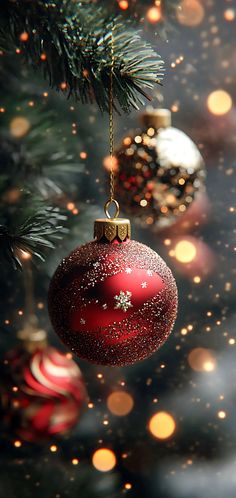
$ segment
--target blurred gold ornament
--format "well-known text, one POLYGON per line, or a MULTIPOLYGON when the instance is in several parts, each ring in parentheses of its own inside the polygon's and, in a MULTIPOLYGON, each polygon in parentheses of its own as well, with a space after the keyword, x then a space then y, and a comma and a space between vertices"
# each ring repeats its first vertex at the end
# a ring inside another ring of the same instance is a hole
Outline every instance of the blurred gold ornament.
POLYGON ((177 11, 177 18, 180 24, 192 27, 194 27, 200 24, 204 18, 205 11, 204 10, 203 6, 199 0, 182 0, 180 4, 180 8, 177 11))
POLYGON ((93 466, 98 470, 102 472, 106 472, 111 470, 115 467, 116 463, 116 457, 113 451, 109 449, 105 448, 100 448, 93 453, 92 460, 93 466))
POLYGON ((29 132, 31 125, 29 120, 23 116, 17 116, 11 120, 10 125, 10 132, 12 136, 16 138, 20 138, 24 136, 29 132))
POLYGON ((185 213, 199 192, 205 192, 205 169, 203 159, 197 147, 185 133, 171 126, 171 112, 166 109, 154 109, 150 108, 141 116, 144 126, 142 130, 138 129, 134 135, 125 137, 121 148, 117 151, 116 156, 118 163, 118 173, 117 192, 124 209, 129 214, 134 216, 137 223, 144 227, 148 225, 158 230, 166 228, 174 223, 177 217, 185 213))
POLYGON ((219 116, 223 115, 227 113, 231 110, 232 106, 232 99, 229 93, 224 90, 220 89, 210 93, 207 99, 207 106, 210 112, 215 115, 219 116))
POLYGON ((134 404, 132 396, 128 393, 124 391, 115 391, 108 396, 107 403, 108 408, 110 412, 117 416, 124 416, 131 412, 132 409, 134 404))
POLYGON ((212 372, 216 367, 217 362, 213 352, 209 349, 198 347, 200 348, 195 348, 189 353, 188 358, 188 362, 190 366, 194 371, 201 372, 212 372))
POLYGON ((173 435, 174 431, 175 431, 176 425, 175 421, 173 417, 170 413, 164 411, 160 411, 153 415, 150 420, 148 426, 150 431, 153 436, 159 439, 166 439, 173 435))

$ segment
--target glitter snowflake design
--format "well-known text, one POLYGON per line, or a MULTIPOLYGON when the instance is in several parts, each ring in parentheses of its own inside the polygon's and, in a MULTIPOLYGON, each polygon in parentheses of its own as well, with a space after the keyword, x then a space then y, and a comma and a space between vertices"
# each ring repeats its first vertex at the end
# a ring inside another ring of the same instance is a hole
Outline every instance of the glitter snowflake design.
POLYGON ((132 269, 128 267, 125 269, 125 271, 127 274, 131 274, 132 273, 132 269))
POLYGON ((114 309, 122 309, 125 313, 129 308, 133 307, 133 306, 130 299, 132 295, 133 294, 129 291, 123 292, 125 291, 120 291, 119 295, 115 295, 114 298, 116 302, 114 309))

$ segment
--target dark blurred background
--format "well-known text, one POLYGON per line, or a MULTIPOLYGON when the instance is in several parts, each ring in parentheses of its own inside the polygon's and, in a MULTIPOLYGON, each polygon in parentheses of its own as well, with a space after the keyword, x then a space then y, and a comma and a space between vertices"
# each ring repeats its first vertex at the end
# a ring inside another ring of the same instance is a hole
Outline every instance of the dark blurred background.
MULTIPOLYGON (((197 145, 205 160, 207 172, 206 193, 197 205, 186 226, 172 226, 164 231, 152 231, 149 226, 142 228, 133 222, 133 238, 150 246, 165 259, 175 275, 179 292, 179 312, 174 331, 164 346, 149 359, 125 368, 98 367, 76 359, 86 383, 89 401, 74 429, 65 435, 52 436, 44 441, 28 441, 18 436, 4 422, 1 433, 0 497, 111 498, 122 496, 157 498, 235 498, 236 435, 235 426, 236 407, 235 326, 235 253, 236 247, 235 216, 235 143, 236 139, 235 82, 236 49, 235 45, 236 3, 229 0, 182 0, 182 8, 164 24, 149 10, 157 5, 137 1, 124 10, 117 2, 115 6, 125 17, 134 17, 137 29, 143 28, 143 36, 150 41, 165 62, 164 85, 153 90, 151 106, 169 108, 172 112, 173 126, 185 132, 197 145), (177 243, 190 243, 190 259, 186 262, 177 250, 177 243), (107 472, 100 471, 104 463, 95 452, 100 448, 110 449, 106 456, 107 472), (191 252, 195 247, 197 253, 191 260, 191 252)), ((103 161, 108 154, 108 116, 100 113, 95 105, 79 105, 49 89, 39 75, 20 63, 17 55, 2 56, 1 73, 2 84, 1 107, 6 111, 1 113, 3 151, 0 164, 7 169, 6 136, 10 131, 14 138, 14 117, 23 116, 34 132, 20 151, 49 168, 49 156, 55 163, 64 150, 75 157, 76 167, 67 173, 67 193, 59 192, 59 204, 69 213, 68 232, 47 257, 46 262, 33 265, 34 294, 40 327, 47 330, 50 344, 65 351, 51 328, 47 313, 47 291, 50 277, 63 256, 77 246, 92 239, 94 219, 102 214, 104 200, 107 196, 107 172, 103 161)), ((16 334, 23 327, 25 299, 23 275, 2 264, 1 273, 1 326, 2 372, 5 366, 7 353, 16 346, 16 334)), ((139 125, 142 110, 115 117, 116 146, 139 125)), ((20 181, 16 171, 12 176, 4 202, 11 203, 20 181)), ((58 195, 52 188, 51 197, 58 195)), ((61 184, 66 181, 59 175, 61 184)))

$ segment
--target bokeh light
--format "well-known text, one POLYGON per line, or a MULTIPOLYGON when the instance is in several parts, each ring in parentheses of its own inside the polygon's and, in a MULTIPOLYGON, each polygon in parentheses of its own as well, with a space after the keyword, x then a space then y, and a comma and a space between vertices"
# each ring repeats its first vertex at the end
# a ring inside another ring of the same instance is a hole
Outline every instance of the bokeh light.
POLYGON ((29 34, 25 31, 21 33, 19 37, 20 41, 24 42, 28 41, 29 37, 29 34))
POLYGON ((218 116, 223 115, 227 113, 231 110, 232 106, 232 99, 230 95, 225 91, 221 89, 211 92, 207 99, 207 106, 209 111, 213 114, 218 116))
POLYGON ((217 415, 218 415, 218 418, 223 419, 227 418, 226 417, 226 412, 224 410, 220 410, 217 415))
POLYGON ((149 8, 146 14, 146 16, 147 20, 151 23, 155 23, 159 21, 160 21, 161 17, 161 11, 160 7, 155 6, 150 8, 149 8))
POLYGON ((164 411, 160 411, 151 417, 150 421, 148 426, 150 431, 153 436, 159 439, 163 439, 163 440, 168 438, 174 433, 176 426, 175 420, 174 419, 170 413, 164 411))
POLYGON ((191 242, 187 240, 182 240, 178 242, 177 243, 174 250, 175 252, 175 257, 179 262, 184 263, 189 263, 195 259, 197 252, 195 245, 191 242))
POLYGON ((92 462, 94 467, 98 470, 102 472, 106 472, 111 470, 115 467, 116 463, 116 457, 113 451, 109 449, 105 448, 102 448, 95 451, 92 457, 92 462))
POLYGON ((127 10, 129 6, 129 4, 127 0, 120 0, 118 3, 119 6, 121 10, 127 10))
POLYGON ((234 21, 235 17, 235 10, 233 8, 229 8, 224 11, 224 16, 225 20, 230 22, 234 21))
POLYGON ((198 347, 200 348, 195 348, 189 353, 188 358, 188 362, 190 366, 194 371, 201 372, 211 372, 215 370, 217 364, 216 359, 213 352, 209 349, 198 347))
POLYGON ((104 168, 108 171, 112 170, 111 169, 111 167, 113 171, 116 172, 118 171, 118 162, 116 157, 106 156, 103 160, 103 164, 104 168))
POLYGON ((124 416, 131 412, 132 408, 133 410, 134 402, 132 397, 129 393, 122 391, 115 391, 108 396, 107 403, 108 408, 112 414, 119 416, 124 416))
POLYGON ((28 132, 30 128, 30 123, 28 119, 22 116, 18 116, 14 118, 13 118, 10 123, 10 132, 12 136, 16 138, 20 138, 26 135, 28 132))
POLYGON ((182 0, 181 4, 180 2, 180 7, 177 11, 177 18, 180 24, 192 27, 197 26, 203 21, 205 12, 202 3, 198 0, 182 0))

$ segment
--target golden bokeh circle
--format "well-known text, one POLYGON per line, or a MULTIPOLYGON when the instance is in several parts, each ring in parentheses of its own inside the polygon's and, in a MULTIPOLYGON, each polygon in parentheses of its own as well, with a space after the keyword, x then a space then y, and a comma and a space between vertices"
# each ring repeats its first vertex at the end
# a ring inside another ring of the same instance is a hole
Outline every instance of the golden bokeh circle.
POLYGON ((191 241, 187 240, 182 240, 178 242, 177 243, 174 250, 175 254, 175 257, 179 262, 184 263, 189 263, 193 261, 196 256, 197 252, 197 250, 195 246, 191 241))
POLYGON ((12 136, 16 138, 20 138, 26 135, 28 132, 30 128, 30 121, 26 118, 23 116, 17 116, 13 118, 10 123, 10 132, 12 136))
POLYGON ((173 416, 169 413, 164 411, 160 411, 153 415, 150 420, 148 425, 149 429, 149 430, 153 436, 157 438, 162 440, 167 439, 171 436, 172 436, 175 430, 176 426, 175 420, 174 420, 173 416))
POLYGON ((188 358, 188 362, 190 366, 194 371, 201 372, 212 372, 216 367, 216 359, 213 352, 209 349, 205 348, 198 347, 200 348, 195 348, 189 353, 188 358))
POLYGON ((150 7, 147 12, 146 15, 147 20, 151 23, 155 23, 160 21, 161 17, 161 11, 160 7, 154 6, 152 7, 150 7))
POLYGON ((115 467, 116 463, 116 457, 113 451, 107 448, 100 448, 93 453, 92 460, 93 466, 98 470, 102 472, 106 472, 111 470, 115 467))
POLYGON ((134 402, 132 396, 128 393, 124 391, 115 391, 108 396, 107 402, 107 406, 111 413, 117 416, 124 416, 131 412, 132 408, 133 410, 134 402))
POLYGON ((226 114, 231 110, 232 106, 232 99, 229 93, 224 90, 220 89, 218 89, 209 94, 208 98, 207 99, 207 106, 209 111, 213 114, 219 116, 226 114))
POLYGON ((179 8, 177 11, 177 18, 180 24, 188 26, 193 27, 197 26, 203 21, 205 13, 204 8, 202 4, 199 0, 182 0, 180 4, 179 8))

